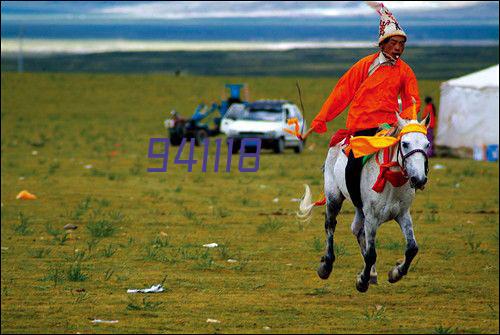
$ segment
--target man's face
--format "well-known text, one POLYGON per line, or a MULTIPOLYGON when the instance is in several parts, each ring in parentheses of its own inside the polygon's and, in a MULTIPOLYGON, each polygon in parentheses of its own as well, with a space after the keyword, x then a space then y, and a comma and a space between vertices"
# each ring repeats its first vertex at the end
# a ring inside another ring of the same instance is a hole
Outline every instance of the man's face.
POLYGON ((390 38, 388 42, 387 42, 381 46, 383 52, 395 59, 398 59, 403 54, 405 46, 406 38, 402 36, 394 36, 390 38))

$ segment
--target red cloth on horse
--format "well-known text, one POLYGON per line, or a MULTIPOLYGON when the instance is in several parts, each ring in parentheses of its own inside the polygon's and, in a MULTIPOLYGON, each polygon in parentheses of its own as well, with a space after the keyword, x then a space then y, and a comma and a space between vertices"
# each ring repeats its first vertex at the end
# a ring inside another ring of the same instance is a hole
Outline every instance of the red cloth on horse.
POLYGON ((390 162, 389 147, 384 150, 384 164, 379 164, 380 168, 380 171, 376 181, 372 189, 378 193, 382 193, 388 180, 394 187, 399 187, 405 184, 408 180, 408 179, 400 168, 397 172, 389 169, 392 167, 400 167, 399 162, 390 162))
POLYGON ((340 129, 336 132, 335 132, 330 141, 329 146, 330 147, 332 147, 339 143, 343 140, 346 139, 346 144, 349 144, 351 135, 353 134, 352 131, 345 129, 340 129))

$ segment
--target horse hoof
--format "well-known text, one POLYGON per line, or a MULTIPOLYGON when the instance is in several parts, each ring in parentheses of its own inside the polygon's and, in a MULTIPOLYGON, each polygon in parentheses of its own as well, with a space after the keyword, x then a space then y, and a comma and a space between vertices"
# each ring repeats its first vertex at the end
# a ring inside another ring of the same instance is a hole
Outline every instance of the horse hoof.
POLYGON ((358 275, 356 282, 356 287, 359 292, 363 293, 367 291, 369 287, 369 280, 365 282, 365 281, 362 280, 361 275, 358 275))
POLYGON ((318 268, 317 271, 318 276, 322 279, 324 280, 328 279, 333 269, 333 265, 332 263, 322 262, 318 268))
POLYGON ((370 284, 378 285, 378 280, 377 275, 370 275, 369 285, 370 284))
POLYGON ((398 266, 396 266, 388 272, 388 281, 391 283, 395 283, 401 279, 403 277, 400 272, 398 266))

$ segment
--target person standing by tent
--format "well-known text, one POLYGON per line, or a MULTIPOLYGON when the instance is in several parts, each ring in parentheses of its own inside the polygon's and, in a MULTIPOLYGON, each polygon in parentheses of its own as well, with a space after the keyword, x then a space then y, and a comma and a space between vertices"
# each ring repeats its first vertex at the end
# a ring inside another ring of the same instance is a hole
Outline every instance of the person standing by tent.
MULTIPOLYGON (((380 124, 387 123, 394 126, 397 122, 395 112, 399 110, 398 94, 401 98, 403 111, 400 116, 411 120, 415 102, 417 113, 420 108, 419 94, 416 76, 408 64, 400 58, 404 52, 407 36, 391 12, 381 3, 365 2, 376 10, 380 16, 379 38, 378 43, 381 51, 363 58, 355 64, 342 76, 319 112, 311 123, 311 127, 302 138, 303 140, 313 132, 322 133, 327 131, 326 123, 334 119, 350 105, 347 117, 346 129, 342 129, 336 132, 331 141, 330 147, 352 136, 374 136, 380 124)), ((362 208, 360 192, 360 183, 362 163, 362 158, 354 158, 352 150, 349 154, 346 169, 346 176, 347 186, 351 199, 356 207, 362 208)))
POLYGON ((436 114, 436 109, 432 101, 432 97, 426 97, 424 101, 425 101, 426 105, 423 111, 422 115, 422 119, 426 118, 429 114, 430 119, 427 131, 427 137, 430 143, 428 154, 429 158, 434 156, 434 133, 436 114))

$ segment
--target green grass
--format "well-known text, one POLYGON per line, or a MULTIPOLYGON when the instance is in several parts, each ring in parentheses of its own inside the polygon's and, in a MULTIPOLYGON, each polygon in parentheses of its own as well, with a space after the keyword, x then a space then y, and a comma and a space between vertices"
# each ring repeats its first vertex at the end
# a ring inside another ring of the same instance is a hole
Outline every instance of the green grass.
MULTIPOLYGON (((407 276, 394 285, 387 282, 387 272, 404 255, 405 241, 396 222, 385 223, 378 231, 377 266, 379 285, 372 285, 364 295, 355 290, 355 279, 363 264, 357 241, 349 229, 354 215, 352 205, 346 202, 338 218, 334 241, 337 258, 329 280, 320 280, 315 272, 324 251, 324 209, 316 208, 311 222, 298 224, 294 214, 299 204, 289 199, 302 197, 304 182, 310 183, 315 200, 323 188, 321 170, 331 133, 345 124, 345 113, 328 125, 328 134, 311 136, 301 156, 288 150, 281 156, 263 150, 258 173, 238 173, 238 159, 234 155, 230 173, 224 172, 227 149, 222 148, 220 172, 201 172, 202 148, 195 147, 197 163, 189 174, 185 165, 172 164, 177 148, 171 148, 167 173, 147 173, 146 168, 162 166, 159 160, 147 159, 148 139, 166 135, 163 122, 172 108, 187 116, 200 101, 218 101, 226 82, 247 82, 251 98, 282 98, 297 102, 296 79, 300 82, 308 122, 313 118, 337 81, 333 78, 179 77, 164 75, 27 74, 1 73, 1 246, 2 333, 97 333, 262 333, 265 326, 270 333, 496 333, 499 325, 498 188, 498 164, 446 158, 431 158, 428 184, 424 192, 418 192, 411 212, 420 249, 407 276), (127 288, 144 288, 163 282, 167 292, 147 296, 126 294, 127 288), (33 201, 16 200, 15 195, 24 188, 39 197, 33 201), (93 325, 88 318, 120 320, 114 325, 93 325), (69 222, 79 227, 68 233, 63 228, 69 222), (208 318, 222 321, 215 327, 205 322, 208 318), (220 246, 209 250, 202 245, 215 242, 220 246), (446 170, 432 170, 433 164, 446 165, 446 170)), ((439 81, 420 80, 420 96, 432 95, 439 104, 439 81)), ((209 154, 213 157, 215 146, 211 146, 209 154)))
POLYGON ((28 235, 32 233, 32 231, 30 227, 29 218, 25 216, 22 212, 19 212, 19 223, 13 227, 16 234, 23 235, 23 236, 28 235))

